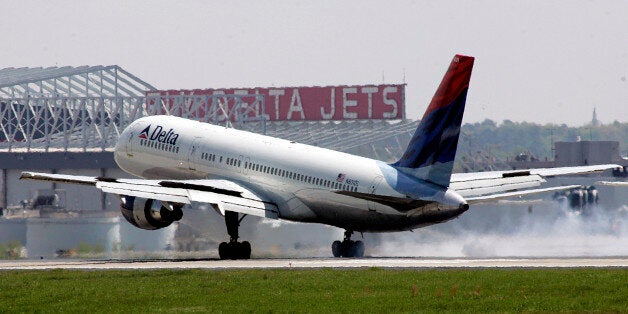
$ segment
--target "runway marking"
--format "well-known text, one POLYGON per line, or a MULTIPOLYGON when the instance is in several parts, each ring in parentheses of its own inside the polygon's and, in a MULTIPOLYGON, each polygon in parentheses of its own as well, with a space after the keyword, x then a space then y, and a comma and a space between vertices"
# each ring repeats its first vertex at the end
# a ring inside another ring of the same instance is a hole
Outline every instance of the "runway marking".
POLYGON ((611 258, 520 258, 486 259, 443 259, 401 258, 327 259, 316 258, 306 259, 262 259, 240 260, 34 260, 0 261, 0 270, 28 270, 69 269, 101 270, 114 269, 242 269, 323 268, 367 268, 371 267, 388 268, 525 268, 567 268, 590 267, 628 267, 628 257, 611 258))

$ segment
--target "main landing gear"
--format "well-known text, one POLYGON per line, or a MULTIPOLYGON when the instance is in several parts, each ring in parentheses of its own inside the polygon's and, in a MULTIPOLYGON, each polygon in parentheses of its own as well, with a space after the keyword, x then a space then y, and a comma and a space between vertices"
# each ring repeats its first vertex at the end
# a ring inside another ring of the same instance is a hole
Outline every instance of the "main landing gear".
POLYGON ((239 242, 237 241, 239 237, 238 231, 240 223, 245 216, 244 214, 240 219, 237 212, 225 211, 224 216, 228 234, 230 237, 230 242, 221 242, 218 249, 221 260, 228 259, 236 260, 237 259, 250 259, 251 251, 251 244, 247 241, 239 242))
POLYGON ((337 240, 332 243, 332 252, 334 257, 363 257, 364 255, 365 247, 363 241, 352 241, 351 238, 353 231, 347 229, 344 234, 344 239, 342 242, 337 240))

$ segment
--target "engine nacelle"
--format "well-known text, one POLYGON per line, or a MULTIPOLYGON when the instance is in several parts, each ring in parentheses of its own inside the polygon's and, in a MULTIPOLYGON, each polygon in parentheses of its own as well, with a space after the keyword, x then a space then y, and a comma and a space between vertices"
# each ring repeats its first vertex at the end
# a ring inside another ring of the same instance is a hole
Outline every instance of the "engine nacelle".
POLYGON ((129 223, 139 228, 147 230, 155 230, 169 226, 172 222, 180 220, 182 217, 182 205, 178 204, 171 204, 167 203, 163 204, 159 200, 147 199, 131 196, 126 196, 122 195, 120 207, 122 214, 129 223))

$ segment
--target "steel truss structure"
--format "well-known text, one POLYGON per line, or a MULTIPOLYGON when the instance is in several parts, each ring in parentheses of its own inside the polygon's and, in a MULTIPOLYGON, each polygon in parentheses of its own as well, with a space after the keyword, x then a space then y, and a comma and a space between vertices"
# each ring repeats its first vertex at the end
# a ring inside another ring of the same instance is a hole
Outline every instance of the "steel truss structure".
POLYGON ((123 127, 138 117, 138 109, 143 105, 145 92, 156 88, 119 67, 114 65, 109 66, 54 67, 44 68, 9 68, 0 70, 0 150, 11 151, 106 150, 112 148, 123 127))
POLYGON ((372 120, 364 121, 274 122, 267 121, 264 99, 262 95, 205 95, 161 94, 151 85, 141 80, 118 66, 107 66, 57 67, 43 68, 9 68, 0 70, 0 151, 10 152, 89 151, 111 151, 123 129, 133 121, 143 116, 161 114, 174 115, 220 125, 242 129, 300 142, 385 160, 390 160, 399 157, 416 126, 416 121, 386 121, 372 120))

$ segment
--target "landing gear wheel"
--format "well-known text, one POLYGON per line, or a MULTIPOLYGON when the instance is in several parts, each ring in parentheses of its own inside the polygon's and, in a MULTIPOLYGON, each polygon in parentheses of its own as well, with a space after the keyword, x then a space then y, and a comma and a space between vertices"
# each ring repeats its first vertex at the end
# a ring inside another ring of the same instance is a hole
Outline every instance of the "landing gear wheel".
POLYGON ((240 243, 240 258, 243 259, 250 259, 251 251, 251 246, 249 242, 247 241, 245 241, 240 243))
POLYGON ((221 260, 228 259, 230 258, 230 250, 229 243, 225 242, 221 242, 218 248, 219 254, 219 256, 221 260))
POLYGON ((363 241, 356 241, 354 244, 355 249, 355 253, 354 257, 362 257, 364 256, 365 248, 363 241))
POLYGON ((365 247, 363 241, 353 241, 350 239, 353 232, 348 230, 345 233, 345 238, 342 242, 340 241, 334 241, 332 244, 332 253, 334 257, 364 257, 365 247))
POLYGON ((248 241, 238 242, 239 235, 238 232, 240 222, 246 215, 241 218, 238 217, 238 213, 229 211, 225 211, 225 221, 228 233, 230 237, 230 242, 221 242, 218 248, 219 256, 221 260, 228 259, 236 260, 237 259, 250 259, 251 253, 251 245, 248 241))
POLYGON ((242 242, 224 242, 220 243, 218 250, 219 252, 219 256, 221 260, 229 259, 233 260, 240 259, 250 259, 251 251, 251 244, 247 241, 242 242))
POLYGON ((337 240, 332 243, 332 253, 334 257, 341 257, 342 249, 342 242, 337 240))

